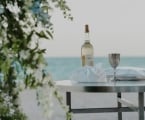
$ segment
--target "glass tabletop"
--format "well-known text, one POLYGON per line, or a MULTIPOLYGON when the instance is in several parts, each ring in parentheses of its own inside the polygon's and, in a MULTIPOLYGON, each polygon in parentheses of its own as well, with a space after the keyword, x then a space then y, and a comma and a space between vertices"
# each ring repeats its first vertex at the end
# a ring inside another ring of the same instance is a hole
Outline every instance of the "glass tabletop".
POLYGON ((58 88, 59 89, 64 91, 81 92, 144 92, 145 90, 145 80, 141 80, 125 81, 117 81, 113 82, 115 81, 109 82, 76 82, 69 80, 59 80, 61 81, 56 81, 56 85, 58 88))

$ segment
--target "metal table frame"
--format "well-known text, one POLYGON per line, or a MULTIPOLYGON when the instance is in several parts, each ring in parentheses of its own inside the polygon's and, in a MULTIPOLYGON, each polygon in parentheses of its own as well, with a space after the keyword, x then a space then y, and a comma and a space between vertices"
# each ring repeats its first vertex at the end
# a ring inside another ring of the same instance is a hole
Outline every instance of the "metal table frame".
POLYGON ((61 81, 57 81, 56 83, 56 87, 57 85, 58 89, 66 92, 66 103, 69 107, 69 111, 73 113, 98 113, 113 112, 117 112, 118 114, 118 120, 122 120, 122 112, 130 112, 137 111, 138 113, 138 120, 144 120, 144 109, 145 111, 144 102, 145 82, 144 80, 140 81, 118 81, 114 83, 113 82, 107 83, 73 83, 69 80, 65 80, 61 81), (117 107, 105 108, 72 108, 71 105, 71 92, 83 92, 100 93, 98 92, 109 93, 113 92, 117 93, 117 107), (128 101, 124 100, 121 95, 124 92, 134 92, 138 93, 138 105, 136 106, 128 101), (124 104, 128 107, 122 107, 122 104, 124 104))

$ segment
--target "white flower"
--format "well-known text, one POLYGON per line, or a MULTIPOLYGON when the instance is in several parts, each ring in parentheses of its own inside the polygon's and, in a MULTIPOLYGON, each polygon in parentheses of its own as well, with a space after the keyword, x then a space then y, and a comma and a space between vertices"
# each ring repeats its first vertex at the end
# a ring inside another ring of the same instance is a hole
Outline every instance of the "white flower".
POLYGON ((28 75, 33 73, 33 69, 29 68, 26 69, 26 74, 28 75))
POLYGON ((35 80, 41 81, 42 79, 42 74, 43 74, 41 70, 42 69, 37 69, 34 74, 35 78, 37 79, 35 80))
POLYGON ((10 109, 10 114, 13 115, 15 111, 14 109, 10 109))
POLYGON ((15 1, 14 5, 9 3, 8 3, 6 7, 8 10, 16 15, 17 14, 20 12, 20 8, 18 6, 17 2, 15 1))
POLYGON ((47 86, 42 86, 44 87, 39 87, 41 88, 37 89, 37 95, 39 96, 37 96, 40 103, 40 108, 42 109, 45 116, 46 117, 49 119, 50 119, 54 111, 53 110, 49 111, 51 110, 48 110, 53 108, 54 104, 53 106, 53 99, 52 101, 53 96, 53 92, 54 92, 52 88, 50 88, 47 86), (46 92, 47 91, 49 92, 46 92))
MULTIPOLYGON (((28 21, 26 21, 28 25, 32 25, 29 27, 34 26, 35 26, 36 21, 35 20, 33 17, 32 12, 31 14, 30 12, 26 14, 27 19, 26 20, 28 21)), ((31 27, 31 29, 32 29, 32 28, 31 27)))
POLYGON ((44 84, 48 85, 45 83, 48 83, 51 79, 52 81, 52 75, 49 73, 43 73, 47 76, 43 79, 42 84, 46 85, 44 84))
POLYGON ((5 21, 4 21, 1 23, 4 28, 7 28, 8 27, 8 23, 5 21))
POLYGON ((30 55, 29 51, 24 51, 23 49, 20 53, 20 57, 23 59, 27 59, 27 55, 28 57, 30 55))

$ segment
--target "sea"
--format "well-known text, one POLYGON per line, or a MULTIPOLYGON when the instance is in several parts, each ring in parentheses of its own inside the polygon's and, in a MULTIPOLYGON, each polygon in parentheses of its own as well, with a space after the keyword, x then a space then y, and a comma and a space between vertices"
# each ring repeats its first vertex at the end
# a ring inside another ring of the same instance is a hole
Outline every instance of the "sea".
MULTIPOLYGON (((51 75, 53 80, 66 80, 70 79, 70 77, 74 71, 75 71, 80 68, 81 68, 81 58, 79 57, 47 57, 46 60, 47 58, 48 65, 47 67, 48 71, 51 75)), ((135 55, 135 57, 131 56, 132 57, 128 56, 130 57, 125 56, 127 57, 121 57, 120 60, 119 66, 125 66, 138 67, 145 68, 145 56, 136 57, 135 55)), ((94 58, 94 62, 97 66, 97 64, 101 64, 104 69, 111 67, 110 65, 107 57, 96 57, 94 58)))

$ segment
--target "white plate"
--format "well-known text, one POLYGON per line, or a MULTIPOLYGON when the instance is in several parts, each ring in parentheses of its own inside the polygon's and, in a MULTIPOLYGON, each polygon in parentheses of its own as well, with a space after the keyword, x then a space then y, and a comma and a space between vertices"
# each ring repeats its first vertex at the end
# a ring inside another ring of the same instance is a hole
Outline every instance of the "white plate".
MULTIPOLYGON (((116 79, 119 80, 124 80, 124 81, 126 80, 129 81, 127 80, 132 81, 141 80, 145 80, 145 77, 141 77, 133 76, 116 76, 116 79)), ((113 76, 112 74, 111 76, 107 76, 107 78, 110 78, 108 79, 113 78, 113 76)))

